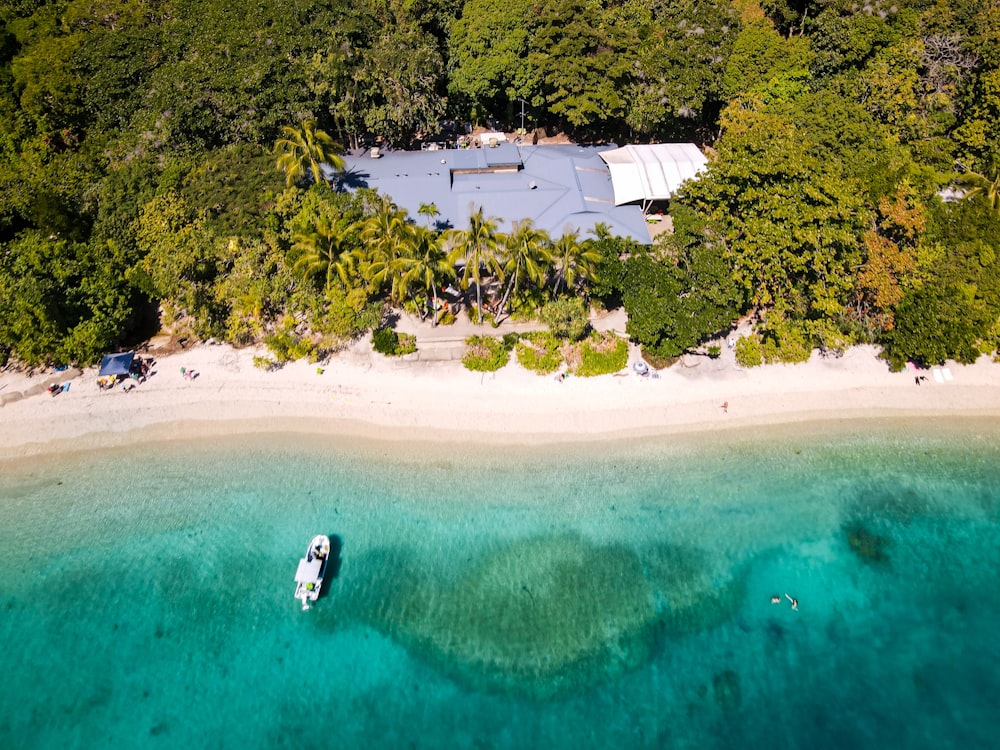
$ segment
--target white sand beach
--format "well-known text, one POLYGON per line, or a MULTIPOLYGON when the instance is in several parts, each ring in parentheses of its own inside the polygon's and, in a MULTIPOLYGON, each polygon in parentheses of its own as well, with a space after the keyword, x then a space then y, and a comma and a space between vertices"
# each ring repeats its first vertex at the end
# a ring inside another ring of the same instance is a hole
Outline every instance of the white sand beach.
POLYGON ((468 372, 457 359, 461 338, 427 342, 425 351, 399 360, 375 354, 364 340, 322 365, 299 361, 272 372, 253 367, 253 358, 265 351, 202 343, 171 355, 145 354, 157 358, 150 378, 132 390, 101 391, 97 385, 97 369, 33 375, 5 372, 0 377, 0 457, 11 458, 62 450, 117 446, 136 440, 175 439, 256 432, 290 432, 432 441, 470 440, 490 444, 536 444, 720 430, 821 420, 846 420, 902 416, 925 417, 1000 416, 1000 366, 985 357, 971 367, 948 363, 949 380, 928 370, 919 386, 912 370, 893 374, 872 347, 856 347, 841 357, 814 356, 805 364, 740 368, 727 348, 719 359, 690 355, 653 377, 640 377, 632 371, 594 378, 538 376, 513 363, 493 375, 468 372), (42 384, 70 381, 70 389, 51 397, 42 384), (194 380, 183 377, 181 367, 198 373, 194 380))

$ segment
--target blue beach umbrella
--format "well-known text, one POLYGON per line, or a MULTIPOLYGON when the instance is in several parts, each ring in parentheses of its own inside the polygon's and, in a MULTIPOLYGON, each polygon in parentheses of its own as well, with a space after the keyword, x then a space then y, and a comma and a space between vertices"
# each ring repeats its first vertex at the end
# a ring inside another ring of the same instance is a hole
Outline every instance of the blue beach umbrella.
POLYGON ((98 375, 100 376, 117 375, 128 375, 136 352, 126 352, 128 353, 110 354, 104 355, 98 375))

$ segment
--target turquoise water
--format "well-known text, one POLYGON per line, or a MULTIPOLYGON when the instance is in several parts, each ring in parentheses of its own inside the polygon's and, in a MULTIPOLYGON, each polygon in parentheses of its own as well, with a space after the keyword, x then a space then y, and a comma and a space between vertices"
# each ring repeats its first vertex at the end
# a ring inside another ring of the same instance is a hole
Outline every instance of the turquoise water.
POLYGON ((0 464, 0 748, 273 748, 277 747, 548 748, 886 748, 993 747, 1000 732, 1000 585, 1000 429, 983 421, 948 425, 911 421, 887 425, 815 426, 613 444, 518 450, 332 441, 286 435, 153 445, 0 464), (330 533, 342 544, 338 575, 312 610, 303 613, 292 597, 297 559, 316 532, 330 533))

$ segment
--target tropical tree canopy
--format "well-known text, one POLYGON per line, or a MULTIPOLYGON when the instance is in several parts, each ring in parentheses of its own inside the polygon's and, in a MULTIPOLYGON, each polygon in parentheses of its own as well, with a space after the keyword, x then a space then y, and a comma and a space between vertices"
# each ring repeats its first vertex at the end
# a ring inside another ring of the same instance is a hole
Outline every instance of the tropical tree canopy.
POLYGON ((275 142, 274 151, 278 155, 277 168, 286 174, 286 184, 290 186, 298 183, 307 175, 311 176, 314 183, 320 184, 324 179, 321 167, 325 164, 336 170, 343 170, 345 163, 342 157, 337 154, 333 139, 324 131, 317 129, 315 119, 304 120, 300 127, 282 126, 282 136, 275 142))
POLYGON ((993 2, 904 0, 849 7, 845 2, 578 0, 423 0, 416 2, 321 0, 169 0, 19 0, 0 7, 0 359, 34 364, 92 360, 100 350, 145 340, 159 327, 187 335, 270 342, 284 353, 329 349, 381 321, 387 303, 426 313, 454 271, 480 317, 487 297, 496 316, 535 315, 550 297, 625 305, 633 338, 666 358, 700 348, 745 315, 756 321, 761 359, 796 358, 861 342, 879 345, 892 365, 995 351, 1000 338, 1000 17, 993 2), (515 215, 501 223, 477 210, 465 232, 443 231, 431 204, 411 218, 376 191, 324 179, 343 166, 340 147, 379 140, 403 148, 437 131, 441 118, 510 131, 519 127, 522 105, 527 129, 577 142, 694 141, 710 155, 709 168, 669 200, 675 234, 645 247, 606 237, 546 237, 515 215), (965 200, 944 200, 946 186, 965 193, 965 200))

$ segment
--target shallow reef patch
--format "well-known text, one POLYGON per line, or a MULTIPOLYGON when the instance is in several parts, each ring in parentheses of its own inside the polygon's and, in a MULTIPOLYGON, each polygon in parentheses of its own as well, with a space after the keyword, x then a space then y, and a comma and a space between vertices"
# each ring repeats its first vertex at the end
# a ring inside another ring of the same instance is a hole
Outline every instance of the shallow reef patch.
POLYGON ((620 543, 599 544, 573 533, 521 539, 472 559, 463 571, 436 572, 420 566, 408 552, 398 549, 377 551, 363 564, 379 574, 345 594, 346 612, 402 643, 410 652, 455 678, 478 689, 496 690, 543 698, 575 692, 616 677, 647 662, 665 635, 682 635, 716 625, 731 615, 742 589, 735 578, 721 580, 703 551, 666 544, 644 549, 620 543))

